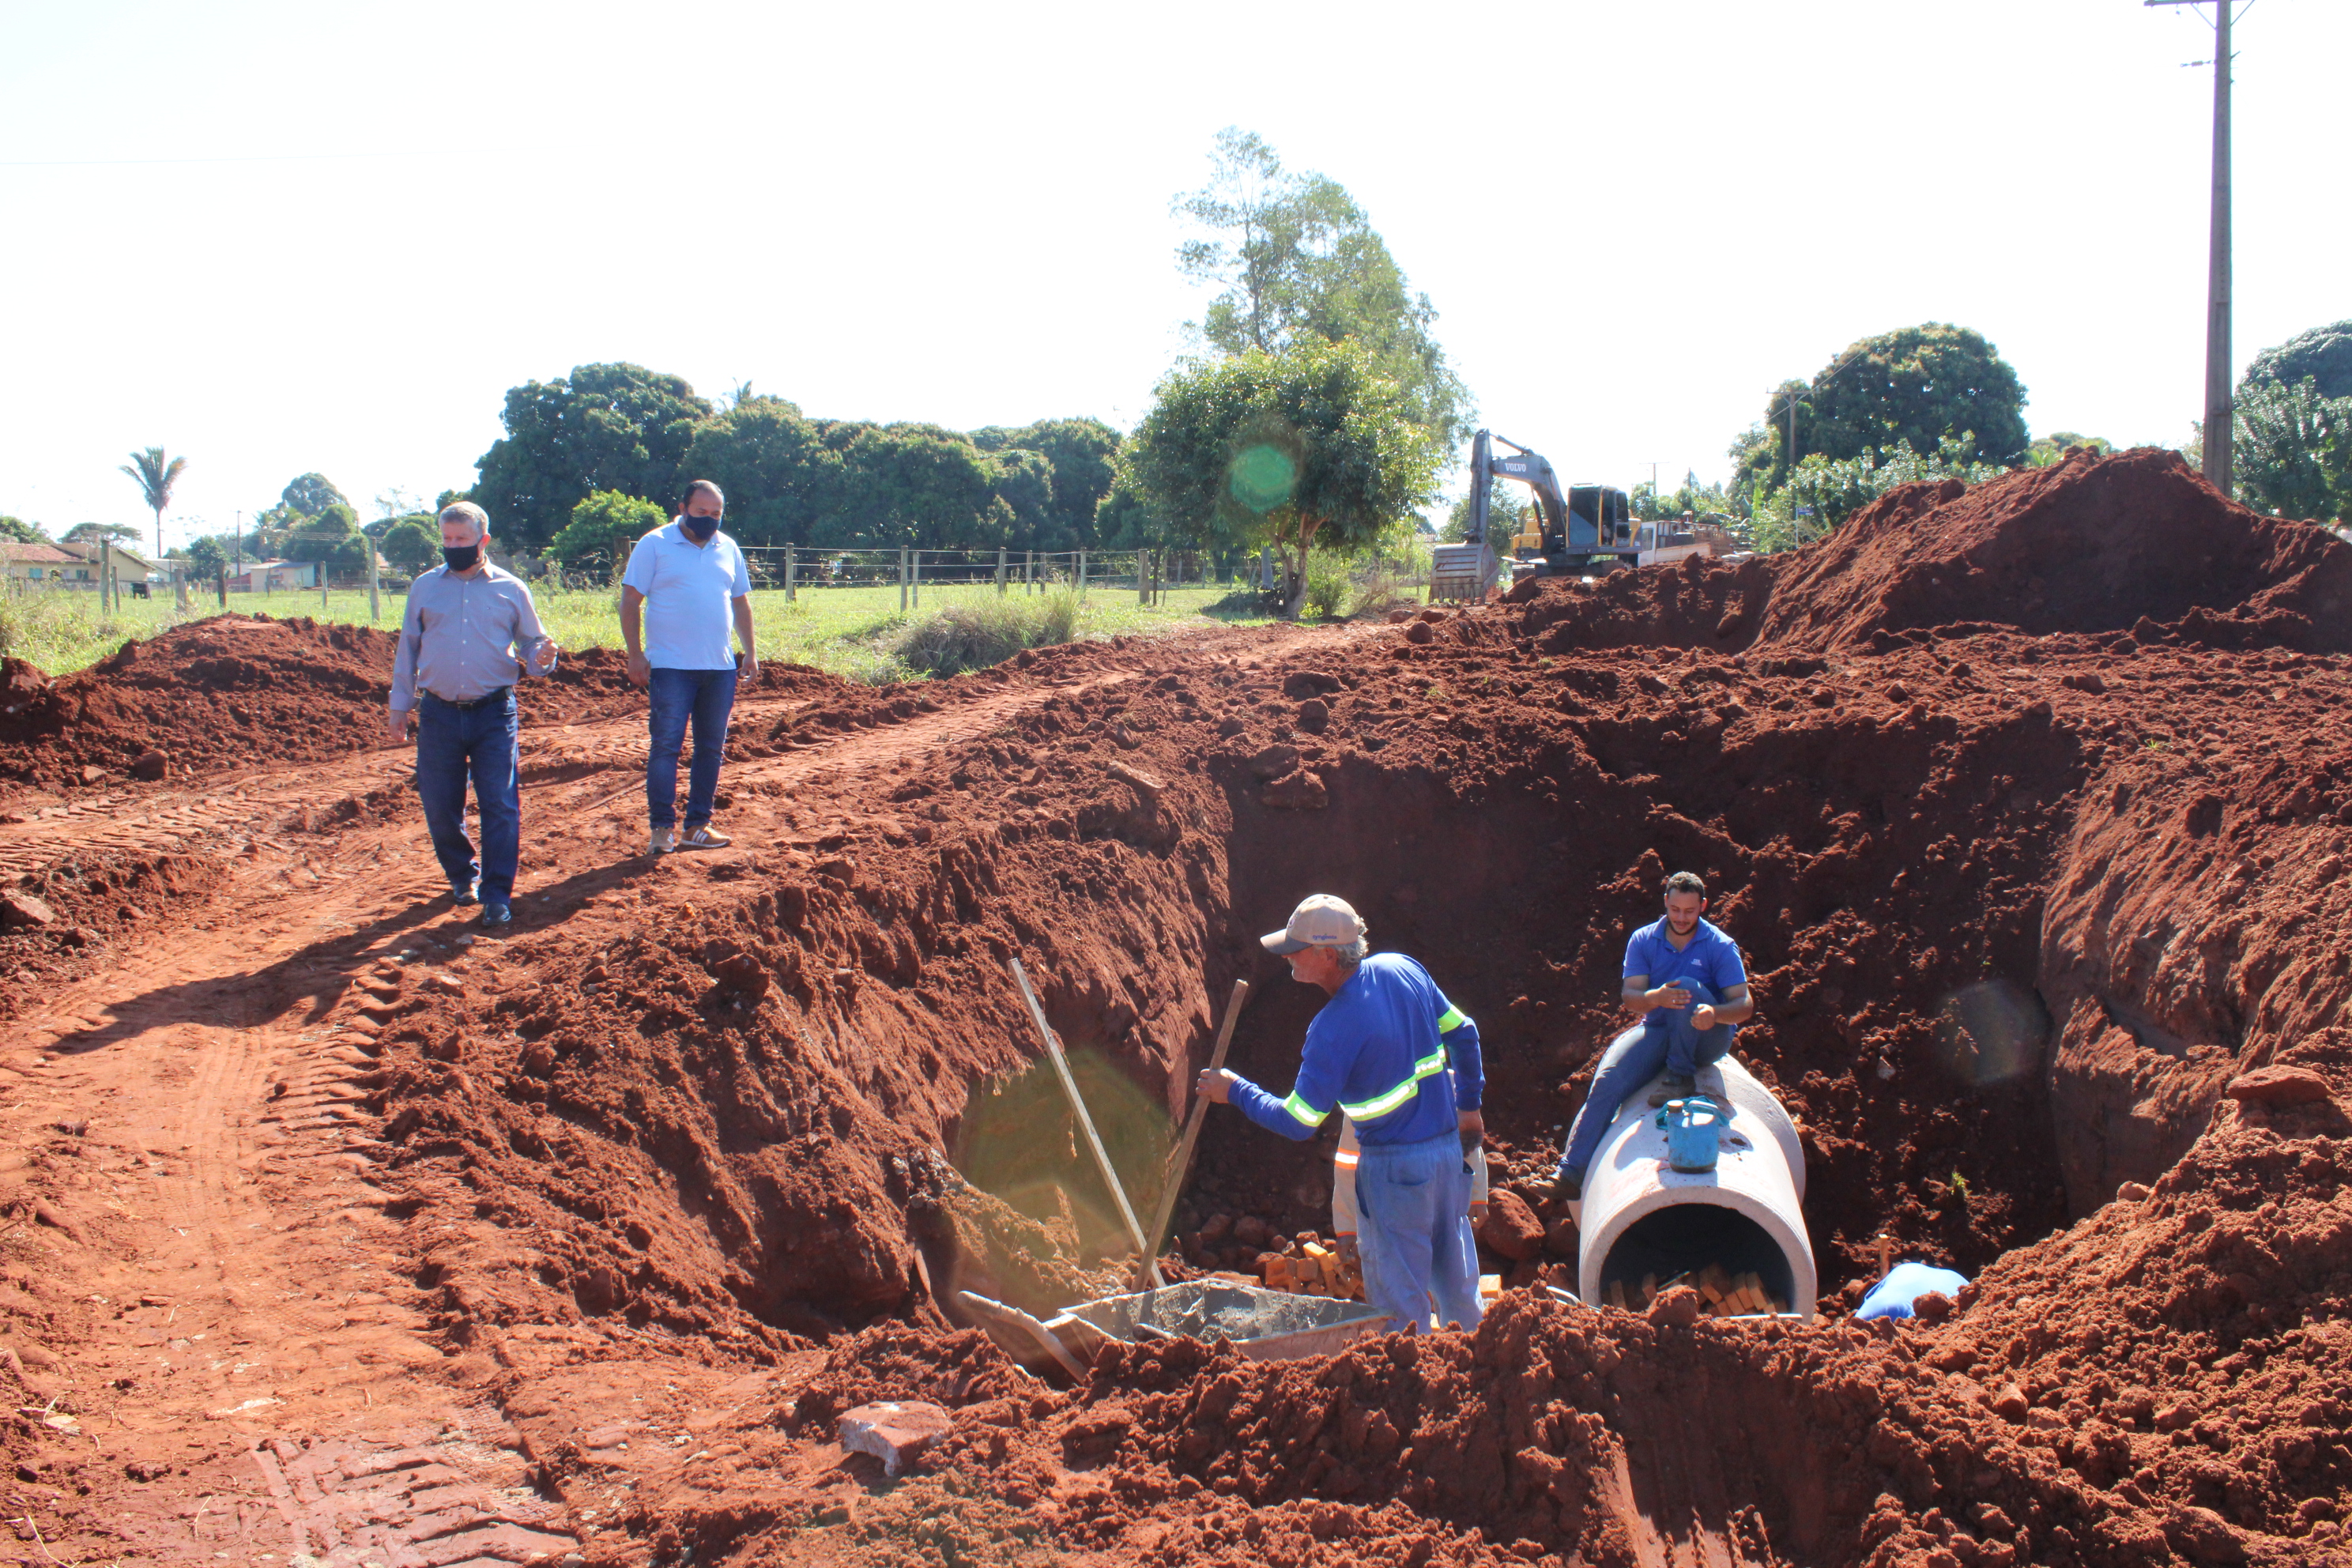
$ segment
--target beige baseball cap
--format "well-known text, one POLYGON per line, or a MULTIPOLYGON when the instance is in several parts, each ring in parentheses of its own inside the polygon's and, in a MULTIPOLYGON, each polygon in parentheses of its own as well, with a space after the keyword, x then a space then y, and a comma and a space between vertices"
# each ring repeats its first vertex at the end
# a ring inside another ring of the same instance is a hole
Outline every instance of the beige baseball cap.
POLYGON ((1363 936, 1364 924, 1350 905, 1335 896, 1317 894, 1303 900, 1294 910, 1285 929, 1261 937, 1262 946, 1276 954, 1291 954, 1310 946, 1346 947, 1363 936))

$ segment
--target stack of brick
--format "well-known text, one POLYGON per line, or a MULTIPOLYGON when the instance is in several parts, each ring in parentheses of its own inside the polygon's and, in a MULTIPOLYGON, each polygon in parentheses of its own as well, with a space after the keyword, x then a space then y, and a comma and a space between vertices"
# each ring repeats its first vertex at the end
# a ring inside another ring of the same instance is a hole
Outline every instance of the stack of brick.
POLYGON ((1702 1315, 1724 1317, 1789 1313, 1789 1303, 1766 1290, 1759 1274, 1752 1270, 1734 1275, 1713 1261, 1698 1270, 1684 1272, 1661 1282, 1653 1272, 1630 1284, 1624 1279, 1610 1279, 1604 1289, 1605 1304, 1622 1310, 1645 1311, 1664 1290, 1685 1285, 1699 1292, 1702 1315))
POLYGON ((1262 1275, 1266 1289, 1349 1300, 1363 1300, 1363 1283, 1360 1268, 1334 1248, 1324 1247, 1319 1240, 1303 1237, 1296 1245, 1296 1252, 1266 1253, 1260 1258, 1262 1275))

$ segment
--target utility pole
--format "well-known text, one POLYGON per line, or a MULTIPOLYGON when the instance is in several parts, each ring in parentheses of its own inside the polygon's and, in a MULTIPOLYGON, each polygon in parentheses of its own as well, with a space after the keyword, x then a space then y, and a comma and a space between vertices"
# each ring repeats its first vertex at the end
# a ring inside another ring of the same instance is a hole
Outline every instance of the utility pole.
MULTIPOLYGON (((2234 414, 2232 392, 2231 142, 2231 0, 2216 0, 2213 110, 2205 390, 2202 436, 2204 477, 2225 497, 2231 497, 2234 414)), ((2146 6, 2200 3, 2197 0, 2143 0, 2146 6)))

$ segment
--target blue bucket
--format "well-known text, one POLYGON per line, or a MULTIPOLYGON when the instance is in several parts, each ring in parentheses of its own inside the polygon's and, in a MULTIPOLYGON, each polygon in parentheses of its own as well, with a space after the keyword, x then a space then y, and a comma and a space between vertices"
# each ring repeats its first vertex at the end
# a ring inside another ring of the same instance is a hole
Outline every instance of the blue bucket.
POLYGON ((1711 1172, 1716 1168, 1722 1137, 1729 1123, 1726 1111, 1713 1100, 1701 1095, 1668 1101, 1659 1120, 1666 1133, 1669 1166, 1676 1172, 1694 1173, 1711 1172))

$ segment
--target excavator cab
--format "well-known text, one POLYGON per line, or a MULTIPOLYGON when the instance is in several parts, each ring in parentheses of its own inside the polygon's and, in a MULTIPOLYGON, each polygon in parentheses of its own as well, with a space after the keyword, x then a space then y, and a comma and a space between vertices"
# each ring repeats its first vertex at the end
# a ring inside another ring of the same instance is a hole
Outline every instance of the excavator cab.
POLYGON ((1479 602, 1494 588, 1507 562, 1513 583, 1532 576, 1575 575, 1643 563, 1659 554, 1643 536, 1645 527, 1633 520, 1628 492, 1603 485, 1562 486, 1550 462, 1540 455, 1482 429, 1475 437, 1471 465, 1470 526, 1463 544, 1437 546, 1433 574, 1432 598, 1479 602), (1528 485, 1535 503, 1528 527, 1507 539, 1489 541, 1491 481, 1499 476, 1528 485))
POLYGON ((1474 441, 1471 480, 1471 523, 1466 546, 1485 548, 1488 534, 1490 485, 1494 477, 1508 478, 1528 485, 1535 502, 1529 527, 1507 540, 1505 549, 1514 580, 1530 576, 1580 574, 1633 563, 1641 549, 1626 491, 1595 484, 1563 488, 1552 465, 1540 455, 1483 429, 1474 441))

